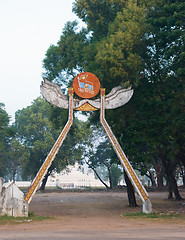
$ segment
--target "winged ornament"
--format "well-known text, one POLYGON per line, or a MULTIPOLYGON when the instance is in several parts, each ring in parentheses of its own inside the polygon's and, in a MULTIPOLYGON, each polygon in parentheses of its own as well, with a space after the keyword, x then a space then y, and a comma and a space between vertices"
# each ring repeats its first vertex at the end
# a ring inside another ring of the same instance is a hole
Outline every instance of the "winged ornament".
MULTIPOLYGON (((63 93, 62 93, 61 89, 58 85, 51 82, 46 79, 45 78, 41 85, 41 92, 45 99, 50 103, 60 108, 68 109, 69 105, 69 103, 68 96, 63 93)), ((105 109, 112 109, 117 108, 127 103, 131 98, 133 94, 133 89, 129 88, 125 89, 120 86, 118 86, 113 88, 109 94, 105 95, 105 109)), ((101 101, 99 97, 93 100, 89 99, 82 99, 74 98, 73 103, 73 109, 76 110, 87 111, 91 111, 100 109, 101 105, 101 101)))

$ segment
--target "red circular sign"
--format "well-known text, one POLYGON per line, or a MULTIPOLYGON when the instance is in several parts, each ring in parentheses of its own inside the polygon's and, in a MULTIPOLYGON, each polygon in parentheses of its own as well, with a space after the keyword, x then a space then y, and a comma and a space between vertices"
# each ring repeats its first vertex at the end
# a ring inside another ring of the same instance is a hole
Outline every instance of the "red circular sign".
POLYGON ((76 76, 73 82, 73 86, 75 93, 79 96, 83 98, 91 98, 97 95, 100 89, 100 83, 98 78, 93 74, 89 72, 83 72, 76 76))

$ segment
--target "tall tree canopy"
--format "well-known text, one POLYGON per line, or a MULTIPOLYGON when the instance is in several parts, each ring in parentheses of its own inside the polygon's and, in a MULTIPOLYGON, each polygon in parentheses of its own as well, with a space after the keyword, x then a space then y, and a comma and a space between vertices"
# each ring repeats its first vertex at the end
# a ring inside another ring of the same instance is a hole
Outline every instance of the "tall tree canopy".
POLYGON ((106 36, 108 31, 109 25, 112 21, 113 22, 117 14, 117 12, 120 12, 125 6, 126 0, 105 0, 101 1, 97 0, 92 1, 82 0, 76 0, 74 3, 73 11, 76 13, 79 18, 87 24, 88 30, 93 32, 93 37, 98 40, 101 38, 106 36))
MULTIPOLYGON (((60 109, 52 106, 43 99, 39 97, 32 103, 32 105, 25 108, 16 112, 15 125, 16 130, 17 134, 17 139, 26 146, 29 150, 30 155, 29 159, 23 169, 23 174, 24 178, 29 176, 32 178, 35 176, 50 150, 57 139, 67 120, 68 112, 65 110, 60 109), (53 119, 53 115, 58 117, 54 117, 54 119, 51 123, 51 119, 53 119)), ((55 160, 52 164, 48 171, 47 177, 54 171, 59 172, 64 169, 70 164, 73 165, 75 161, 81 160, 81 153, 80 149, 76 148, 76 144, 82 140, 82 135, 78 124, 78 120, 75 120, 73 127, 73 131, 70 132, 67 137, 57 155, 55 160)))
MULTIPOLYGON (((175 192, 176 199, 180 199, 176 182, 176 170, 179 165, 184 165, 184 126, 183 122, 185 118, 184 106, 185 94, 184 90, 185 82, 184 76, 185 72, 184 66, 185 58, 185 41, 184 16, 185 4, 183 0, 175 0, 141 1, 131 0, 127 1, 107 0, 99 1, 75 0, 73 10, 87 25, 87 30, 84 29, 76 31, 74 27, 76 23, 70 23, 75 41, 68 42, 70 46, 66 46, 64 42, 59 41, 54 48, 60 59, 54 56, 49 55, 49 49, 43 62, 46 69, 46 74, 49 77, 54 74, 50 80, 54 81, 59 80, 62 82, 62 77, 58 78, 62 73, 71 68, 74 74, 80 71, 90 71, 97 75, 103 86, 109 91, 117 85, 130 86, 134 87, 134 96, 128 104, 114 111, 107 111, 107 118, 113 130, 135 167, 145 172, 150 168, 154 167, 158 176, 158 185, 162 184, 163 175, 166 179, 169 187, 169 193, 175 192), (50 68, 46 65, 46 61, 50 64, 50 68), (72 58, 73 64, 67 59, 72 58), (58 75, 55 75, 56 68, 58 75), (76 47, 80 45, 80 49, 76 47)), ((60 39, 66 39, 71 36, 71 31, 68 24, 65 28, 60 39)))
POLYGON ((5 105, 2 103, 0 103, 0 175, 1 177, 5 177, 9 172, 10 168, 9 169, 9 164, 8 162, 11 150, 11 140, 14 135, 14 131, 12 127, 12 126, 9 125, 10 118, 8 114, 5 109, 5 105))
POLYGON ((75 77, 76 73, 82 71, 84 64, 84 60, 83 56, 84 54, 85 48, 88 44, 88 40, 86 36, 87 34, 87 30, 83 28, 80 30, 78 30, 78 24, 75 20, 74 22, 67 22, 61 36, 59 41, 58 41, 56 46, 52 44, 47 51, 46 56, 43 62, 44 67, 46 70, 45 76, 46 76, 48 80, 53 81, 53 80, 60 85, 68 85, 70 80, 75 77))

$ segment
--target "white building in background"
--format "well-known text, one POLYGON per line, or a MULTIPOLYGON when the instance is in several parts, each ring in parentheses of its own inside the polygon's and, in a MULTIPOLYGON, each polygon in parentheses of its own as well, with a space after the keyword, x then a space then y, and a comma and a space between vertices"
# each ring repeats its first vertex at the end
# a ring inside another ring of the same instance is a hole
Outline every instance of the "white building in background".
MULTIPOLYGON (((56 186, 60 188, 71 188, 90 187, 104 187, 104 186, 100 181, 100 180, 95 178, 95 176, 94 172, 85 166, 82 166, 77 163, 73 166, 69 167, 69 171, 64 171, 60 173, 56 173, 51 176, 49 176, 46 186, 56 186)), ((108 182, 105 183, 108 184, 108 182)))
MULTIPOLYGON (((100 180, 95 178, 95 175, 93 171, 87 167, 88 166, 82 165, 82 166, 77 163, 73 166, 69 166, 69 171, 63 171, 59 173, 55 173, 48 177, 46 187, 51 187, 68 188, 72 188, 91 187, 104 187, 100 180)), ((18 187, 27 187, 31 186, 31 182, 29 181, 17 181, 15 182, 18 187)), ((108 185, 110 183, 106 182, 107 186, 108 185)))

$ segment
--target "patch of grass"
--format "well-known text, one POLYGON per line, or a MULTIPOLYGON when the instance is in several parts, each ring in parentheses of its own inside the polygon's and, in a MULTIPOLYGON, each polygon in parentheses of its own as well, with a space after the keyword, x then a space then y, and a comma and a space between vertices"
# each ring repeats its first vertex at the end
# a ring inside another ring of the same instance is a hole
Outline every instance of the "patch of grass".
POLYGON ((174 219, 181 218, 181 215, 170 212, 162 213, 164 212, 158 213, 153 213, 147 214, 142 212, 139 212, 135 213, 125 213, 121 216, 126 217, 138 218, 147 219, 174 219))
POLYGON ((50 217, 35 215, 33 212, 29 212, 28 217, 16 217, 4 215, 5 216, 0 216, 0 225, 11 224, 17 224, 36 221, 41 221, 49 219, 53 219, 54 218, 50 217))
POLYGON ((29 212, 28 214, 28 218, 31 218, 33 220, 37 220, 37 221, 49 219, 53 219, 55 217, 51 217, 45 216, 35 215, 34 212, 29 212))

